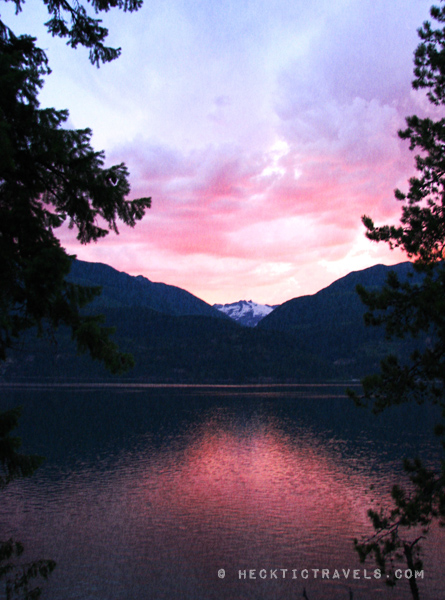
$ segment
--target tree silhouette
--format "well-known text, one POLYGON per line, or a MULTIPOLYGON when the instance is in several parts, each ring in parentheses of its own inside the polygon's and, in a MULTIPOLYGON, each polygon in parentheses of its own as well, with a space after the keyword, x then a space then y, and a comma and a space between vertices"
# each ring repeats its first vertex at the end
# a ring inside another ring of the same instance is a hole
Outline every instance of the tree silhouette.
MULTIPOLYGON (((88 129, 76 130, 63 128, 69 111, 39 108, 38 93, 43 84, 43 76, 50 73, 46 54, 35 45, 35 40, 28 36, 16 36, 0 21, 0 156, 0 359, 5 359, 7 351, 24 330, 36 326, 41 334, 44 325, 55 328, 62 324, 70 327, 80 352, 89 352, 92 358, 100 360, 113 372, 121 372, 132 366, 132 357, 119 352, 109 336, 112 330, 102 326, 102 317, 81 316, 81 308, 99 293, 98 289, 81 287, 65 282, 72 259, 61 246, 56 236, 56 230, 66 222, 77 231, 77 239, 83 244, 98 240, 112 231, 118 234, 118 221, 132 227, 143 217, 151 202, 150 198, 127 200, 130 189, 126 167, 124 163, 104 168, 105 153, 94 151, 90 144, 92 132, 88 129)), ((111 61, 109 53, 103 46, 104 30, 99 36, 98 29, 83 19, 84 9, 76 4, 78 18, 69 30, 61 26, 51 31, 69 37, 71 45, 83 44, 92 47, 94 63, 98 56, 111 61), (80 38, 79 23, 85 24, 84 38, 80 38)), ((66 2, 52 2, 47 4, 61 21, 61 8, 68 11, 66 2)), ((93 6, 106 10, 114 3, 102 2, 93 6)), ((117 4, 131 9, 140 6, 139 2, 117 4)))
MULTIPOLYGON (((29 600, 37 599, 41 594, 40 579, 46 580, 57 564, 52 560, 39 560, 28 562, 23 561, 24 547, 20 542, 14 542, 11 538, 6 541, 0 542, 0 580, 5 584, 5 596, 7 600, 18 598, 29 600)), ((17 427, 21 410, 18 408, 0 413, 0 490, 4 489, 10 482, 16 479, 30 476, 43 461, 41 457, 25 455, 20 453, 21 440, 17 437, 12 435, 13 430, 17 427)))
MULTIPOLYGON (((49 20, 45 23, 50 35, 68 39, 67 44, 74 48, 80 45, 90 49, 90 62, 99 67, 101 63, 109 62, 119 57, 122 49, 105 46, 105 40, 108 34, 108 30, 100 24, 102 20, 89 14, 89 9, 96 15, 102 12, 107 12, 111 9, 115 8, 128 12, 137 11, 143 5, 143 0, 86 0, 86 2, 62 0, 42 0, 48 11, 49 20)), ((16 9, 16 14, 22 11, 26 0, 3 0, 14 2, 16 9)))
MULTIPOLYGON (((65 281, 73 259, 60 245, 55 231, 65 223, 77 230, 77 239, 83 244, 99 240, 111 231, 118 233, 118 221, 131 226, 141 219, 151 202, 149 198, 126 200, 130 190, 125 164, 104 168, 105 153, 94 151, 90 144, 92 130, 71 130, 63 127, 68 118, 68 110, 40 109, 38 95, 45 75, 50 73, 47 57, 30 36, 15 36, 12 30, 0 19, 0 360, 5 360, 10 349, 25 330, 36 327, 40 334, 48 327, 52 330, 63 324, 70 328, 79 352, 88 352, 92 358, 102 361, 112 372, 119 373, 133 365, 133 357, 121 353, 109 337, 113 330, 103 326, 101 316, 82 316, 81 309, 99 293, 101 289, 70 284, 65 281)), ((73 49, 80 45, 90 48, 90 61, 98 66, 119 56, 120 49, 105 47, 106 30, 99 19, 89 15, 86 6, 76 0, 72 4, 64 0, 43 0, 51 17, 46 26, 52 35, 66 38, 73 49)), ((5 598, 33 600, 39 597, 42 591, 37 582, 48 577, 55 567, 53 560, 23 561, 23 545, 10 539, 0 543, 0 579, 5 585, 5 598)), ((20 409, 0 413, 0 489, 15 479, 31 475, 41 462, 41 458, 19 454, 20 440, 10 434, 18 424, 20 409)), ((143 0, 92 0, 90 5, 96 14, 114 7, 127 11, 138 10, 143 0)), ((18 13, 24 4, 23 0, 13 0, 18 13)))
MULTIPOLYGON (((362 217, 369 239, 403 249, 414 262, 416 276, 402 283, 393 272, 381 292, 369 291, 360 286, 356 289, 369 310, 364 319, 370 325, 384 325, 388 337, 423 337, 407 363, 402 363, 394 355, 382 360, 380 373, 366 377, 363 381, 363 395, 350 394, 358 404, 372 407, 376 414, 389 407, 411 401, 438 404, 445 419, 445 270, 443 261, 445 246, 445 119, 421 118, 415 115, 406 118, 407 128, 399 132, 400 138, 410 141, 410 150, 417 150, 416 161, 417 175, 409 179, 409 190, 406 194, 396 189, 395 198, 403 204, 400 225, 376 226, 369 216, 362 217)), ((374 536, 355 543, 362 561, 371 554, 387 576, 386 580, 389 585, 396 584, 395 567, 403 561, 413 573, 422 568, 422 542, 427 536, 433 523, 445 524, 445 461, 439 470, 428 469, 418 460, 405 460, 405 470, 409 479, 408 488, 394 486, 392 492, 393 508, 368 511, 375 530, 374 536)), ((445 106, 445 7, 431 7, 431 16, 439 25, 435 30, 428 21, 417 31, 421 41, 414 54, 414 89, 426 89, 429 100, 435 106, 445 106)), ((421 596, 414 576, 409 580, 412 597, 416 600, 421 596)), ((444 423, 440 421, 435 430, 445 449, 444 423)))

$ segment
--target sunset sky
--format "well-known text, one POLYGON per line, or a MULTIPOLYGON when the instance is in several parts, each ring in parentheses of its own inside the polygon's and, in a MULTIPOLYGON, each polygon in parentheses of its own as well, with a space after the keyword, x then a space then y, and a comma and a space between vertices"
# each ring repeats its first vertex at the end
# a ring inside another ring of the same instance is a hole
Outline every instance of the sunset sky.
POLYGON ((132 15, 113 10, 102 18, 110 30, 109 44, 122 47, 122 57, 98 69, 89 63, 86 49, 70 50, 63 40, 50 38, 42 24, 48 19, 42 2, 29 1, 17 17, 11 3, 2 3, 1 18, 17 33, 32 33, 47 52, 52 71, 40 95, 42 105, 70 109, 70 127, 92 127, 94 149, 104 149, 110 163, 125 161, 129 169, 133 197, 152 196, 153 205, 144 220, 133 229, 122 227, 119 236, 111 235, 97 244, 81 247, 70 233, 62 233, 62 244, 81 259, 106 263, 120 270, 184 288, 208 302, 225 303, 245 299, 274 304, 321 289, 344 274, 382 262, 390 265, 406 258, 366 239, 360 216, 368 213, 377 223, 396 222, 401 209, 393 194, 394 187, 406 188, 407 178, 414 173, 412 152, 397 136, 406 116, 429 109, 424 94, 411 90, 413 52, 418 44, 417 29, 429 15, 430 0, 145 0, 143 8, 132 15))

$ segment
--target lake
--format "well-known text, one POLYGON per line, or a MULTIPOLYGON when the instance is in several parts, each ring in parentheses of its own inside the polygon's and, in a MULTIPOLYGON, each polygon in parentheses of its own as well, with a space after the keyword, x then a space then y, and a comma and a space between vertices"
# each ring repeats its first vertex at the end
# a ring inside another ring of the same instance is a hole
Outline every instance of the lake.
MULTIPOLYGON (((348 600, 351 589, 354 599, 410 600, 408 581, 402 578, 392 591, 374 576, 374 562, 360 564, 351 540, 372 531, 366 514, 369 507, 387 499, 391 484, 403 480, 402 458, 420 455, 430 464, 437 464, 440 457, 437 440, 431 434, 436 415, 432 408, 405 405, 378 417, 355 407, 345 395, 345 385, 213 387, 144 386, 138 385, 1 386, 1 409, 22 405, 21 432, 25 451, 46 456, 46 461, 31 479, 13 482, 2 494, 0 513, 1 540, 12 536, 24 543, 28 557, 56 559, 58 566, 45 586, 42 598, 72 600, 264 600, 301 598, 305 588, 309 600, 348 600)), ((445 532, 434 530, 425 546, 424 579, 419 582, 422 600, 444 600, 445 532)))

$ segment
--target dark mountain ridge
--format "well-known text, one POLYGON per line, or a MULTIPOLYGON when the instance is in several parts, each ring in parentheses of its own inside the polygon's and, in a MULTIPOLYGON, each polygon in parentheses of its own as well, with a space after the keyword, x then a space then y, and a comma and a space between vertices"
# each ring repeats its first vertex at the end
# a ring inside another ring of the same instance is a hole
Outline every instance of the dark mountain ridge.
POLYGON ((416 275, 411 262, 404 262, 393 266, 386 266, 381 264, 362 270, 352 272, 312 295, 306 295, 289 300, 279 306, 259 323, 258 327, 271 330, 296 331, 319 324, 328 324, 334 315, 340 318, 342 323, 355 321, 358 317, 362 317, 366 309, 356 291, 358 283, 368 289, 380 289, 385 283, 389 272, 394 271, 402 282, 410 275, 416 275))
POLYGON ((132 276, 101 263, 91 263, 79 260, 75 260, 72 265, 71 271, 68 278, 71 282, 89 286, 98 286, 102 287, 102 294, 90 305, 95 308, 117 308, 140 307, 149 308, 161 313, 179 316, 192 315, 198 315, 216 318, 227 318, 222 313, 187 291, 175 286, 153 282, 142 276, 132 276))
POLYGON ((412 342, 408 340, 385 340, 384 331, 379 327, 366 327, 363 319, 366 309, 356 291, 358 283, 368 289, 380 289, 385 283, 389 272, 394 271, 402 282, 411 276, 415 282, 418 277, 409 261, 389 267, 380 264, 360 271, 352 272, 313 295, 299 297, 285 302, 262 320, 257 327, 264 330, 293 334, 301 347, 335 365, 348 365, 362 372, 367 366, 377 367, 380 359, 386 352, 405 353, 412 349, 412 342))
MULTIPOLYGON (((403 356, 413 347, 408 340, 387 341, 380 329, 363 325, 364 308, 355 290, 358 283, 368 287, 381 287, 390 269, 396 271, 403 280, 412 268, 409 262, 387 268, 382 265, 349 274, 316 294, 293 299, 276 308, 254 328, 244 327, 184 290, 163 284, 155 284, 142 277, 132 277, 105 265, 75 261, 70 279, 82 284, 102 286, 103 294, 86 310, 105 315, 106 325, 116 327, 115 339, 121 350, 133 354, 136 364, 133 370, 119 380, 164 383, 291 383, 355 379, 378 369, 379 362, 389 351, 403 356)), ((1 367, 0 378, 11 381, 35 379, 53 381, 101 381, 115 379, 103 367, 86 356, 77 356, 69 331, 60 329, 54 337, 51 332, 45 340, 30 334, 1 367)))

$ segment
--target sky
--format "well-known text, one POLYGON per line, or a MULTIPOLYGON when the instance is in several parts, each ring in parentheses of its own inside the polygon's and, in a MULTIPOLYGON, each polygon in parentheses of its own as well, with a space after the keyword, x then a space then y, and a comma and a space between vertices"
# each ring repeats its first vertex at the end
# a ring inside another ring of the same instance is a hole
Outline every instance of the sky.
POLYGON ((401 206, 392 193, 396 187, 406 191, 408 178, 414 174, 414 156, 397 134, 409 114, 424 114, 429 108, 424 93, 411 90, 413 53, 418 43, 417 29, 429 16, 430 0, 146 0, 141 10, 131 14, 115 10, 102 17, 109 30, 109 45, 122 47, 121 58, 98 69, 88 62, 88 50, 68 48, 63 40, 49 37, 43 25, 47 17, 43 3, 28 0, 17 17, 10 2, 1 7, 1 18, 17 33, 33 33, 48 56, 51 70, 40 95, 41 105, 69 109, 69 127, 93 129, 93 148, 106 151, 107 164, 125 162, 130 170, 131 197, 152 196, 152 207, 134 229, 124 226, 96 244, 81 246, 67 229, 59 230, 63 247, 80 259, 108 264, 119 270, 181 287, 210 303, 229 303, 242 299, 271 304, 314 293, 347 273, 381 263, 390 265, 406 260, 406 255, 367 240, 360 216, 367 213, 377 224, 398 223, 401 206))

